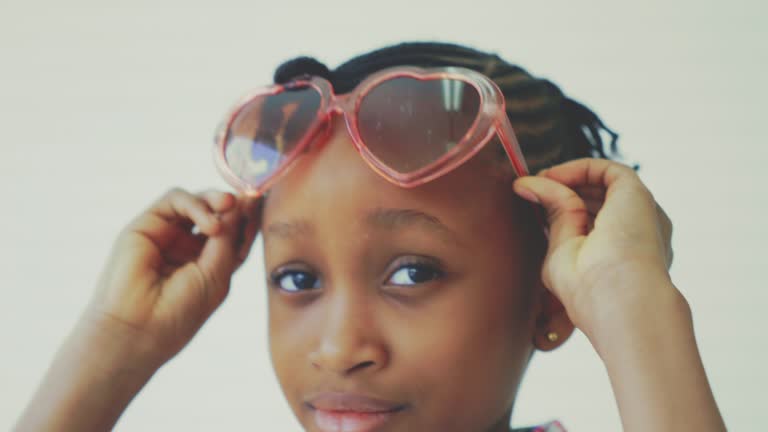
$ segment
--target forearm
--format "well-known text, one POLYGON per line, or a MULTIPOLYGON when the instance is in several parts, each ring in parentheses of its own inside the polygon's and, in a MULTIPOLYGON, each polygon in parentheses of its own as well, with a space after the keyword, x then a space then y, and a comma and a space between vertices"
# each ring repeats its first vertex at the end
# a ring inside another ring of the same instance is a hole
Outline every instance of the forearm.
POLYGON ((151 377, 155 370, 144 362, 138 361, 133 356, 135 352, 128 335, 105 330, 86 322, 80 322, 59 351, 36 393, 14 429, 18 432, 36 431, 107 431, 111 429, 129 403, 151 377))
POLYGON ((625 431, 724 431, 725 427, 709 385, 695 340, 690 309, 686 301, 671 282, 662 280, 654 283, 667 283, 668 289, 644 289, 648 296, 641 294, 629 301, 633 304, 622 307, 605 308, 597 314, 597 321, 607 324, 594 328, 590 337, 604 362, 613 388, 625 431))

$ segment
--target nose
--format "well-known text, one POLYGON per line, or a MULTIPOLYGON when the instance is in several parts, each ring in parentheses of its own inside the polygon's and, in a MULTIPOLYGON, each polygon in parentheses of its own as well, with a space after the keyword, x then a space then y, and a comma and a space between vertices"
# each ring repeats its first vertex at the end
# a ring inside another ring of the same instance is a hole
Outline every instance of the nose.
POLYGON ((310 354, 309 359, 314 367, 323 371, 345 376, 356 374, 368 374, 381 370, 387 366, 389 359, 389 353, 386 345, 377 327, 375 318, 364 299, 355 300, 349 296, 339 294, 329 300, 321 335, 316 347, 310 354))

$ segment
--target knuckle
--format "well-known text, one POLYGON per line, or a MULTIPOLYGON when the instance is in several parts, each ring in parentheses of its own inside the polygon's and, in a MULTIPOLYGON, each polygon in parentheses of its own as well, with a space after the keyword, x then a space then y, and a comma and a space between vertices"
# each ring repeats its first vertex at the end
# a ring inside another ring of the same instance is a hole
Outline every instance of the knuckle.
POLYGON ((218 195, 218 192, 214 189, 208 188, 210 189, 207 189, 201 190, 194 194, 196 196, 204 198, 209 197, 214 197, 218 195))
POLYGON ((186 192, 183 188, 176 186, 168 189, 167 194, 170 195, 177 195, 186 193, 186 192))
POLYGON ((549 213, 549 220, 551 224, 566 217, 571 218, 588 218, 589 214, 588 209, 584 201, 576 194, 572 194, 563 200, 561 204, 551 209, 549 213))
POLYGON ((611 161, 612 167, 614 169, 622 176, 630 177, 637 180, 638 182, 643 183, 639 176, 637 172, 629 166, 620 162, 616 161, 611 161))
POLYGON ((135 222, 131 221, 130 223, 119 230, 112 243, 116 246, 122 245, 131 232, 134 230, 134 226, 135 222))
POLYGON ((187 192, 183 189, 179 187, 172 187, 168 189, 167 189, 162 198, 166 200, 171 200, 184 196, 187 192))
POLYGON ((187 190, 183 188, 178 186, 175 186, 169 189, 168 188, 167 196, 169 197, 178 198, 182 198, 189 197, 191 194, 187 190))
POLYGON ((658 205, 652 193, 638 177, 636 181, 632 182, 629 186, 631 192, 637 197, 646 201, 654 207, 657 207, 658 205))
POLYGON ((611 160, 611 163, 617 166, 624 171, 628 173, 637 174, 635 170, 629 165, 623 162, 619 161, 611 160))

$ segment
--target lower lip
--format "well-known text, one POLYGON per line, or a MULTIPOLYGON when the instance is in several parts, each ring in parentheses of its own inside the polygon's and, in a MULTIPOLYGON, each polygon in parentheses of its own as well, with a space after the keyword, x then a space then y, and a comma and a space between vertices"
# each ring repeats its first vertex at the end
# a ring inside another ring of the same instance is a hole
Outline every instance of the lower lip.
POLYGON ((397 411, 379 412, 328 411, 324 410, 316 409, 314 413, 315 422, 321 432, 373 432, 392 418, 397 411))

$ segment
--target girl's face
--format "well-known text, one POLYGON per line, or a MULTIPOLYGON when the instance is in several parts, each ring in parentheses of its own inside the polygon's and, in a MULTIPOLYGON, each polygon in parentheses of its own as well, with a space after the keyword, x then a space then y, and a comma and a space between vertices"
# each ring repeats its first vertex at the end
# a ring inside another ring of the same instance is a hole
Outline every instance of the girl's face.
POLYGON ((269 277, 269 329, 272 363, 287 399, 302 425, 309 431, 507 431, 509 415, 522 374, 532 353, 543 298, 531 246, 525 239, 521 202, 515 198, 496 149, 491 144, 460 168, 430 183, 410 190, 394 186, 372 171, 354 149, 342 121, 337 117, 330 140, 311 151, 271 190, 264 209, 265 264, 269 277))

